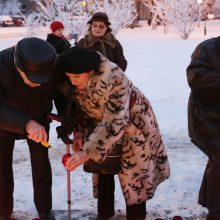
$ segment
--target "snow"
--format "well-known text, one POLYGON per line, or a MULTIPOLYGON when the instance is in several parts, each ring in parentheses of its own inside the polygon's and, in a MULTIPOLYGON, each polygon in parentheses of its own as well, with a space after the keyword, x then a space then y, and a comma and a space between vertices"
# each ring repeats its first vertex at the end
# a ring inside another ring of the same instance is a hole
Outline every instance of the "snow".
MULTIPOLYGON (((191 36, 189 40, 183 40, 179 37, 170 29, 167 35, 163 35, 163 27, 158 27, 156 31, 152 31, 148 26, 132 29, 125 29, 120 32, 117 37, 123 45, 125 55, 128 61, 128 68, 126 72, 128 76, 146 95, 152 104, 158 120, 163 139, 167 148, 168 155, 171 167, 171 174, 170 178, 161 184, 158 188, 154 197, 147 202, 148 220, 153 220, 157 217, 161 217, 167 220, 176 215, 181 215, 186 219, 201 220, 205 219, 206 209, 197 204, 197 197, 202 177, 206 164, 207 160, 206 156, 202 153, 190 142, 187 132, 187 102, 189 93, 189 89, 187 83, 185 70, 190 61, 190 56, 197 44, 205 39, 218 36, 220 32, 220 21, 211 21, 207 23, 207 36, 203 36, 203 22, 195 31, 191 36)), ((23 140, 16 142, 14 153, 14 177, 15 181, 14 200, 14 207, 15 215, 23 219, 28 220, 32 217, 37 215, 33 200, 30 160, 27 143, 23 140)), ((71 173, 72 205, 72 209, 86 211, 96 212, 96 201, 92 196, 92 188, 91 175, 83 172, 81 167, 71 173)), ((50 151, 50 155, 53 172, 53 210, 63 210, 67 209, 66 182, 66 172, 59 159, 53 151, 50 151)), ((22 29, 18 28, 16 29, 19 34, 15 34, 15 28, 0 28, 0 50, 16 44, 18 40, 22 38, 22 29)), ((60 141, 56 139, 55 127, 59 124, 53 122, 50 134, 50 142, 60 153, 65 153, 65 145, 60 141)), ((116 176, 116 209, 125 209, 124 201, 118 181, 116 176)))

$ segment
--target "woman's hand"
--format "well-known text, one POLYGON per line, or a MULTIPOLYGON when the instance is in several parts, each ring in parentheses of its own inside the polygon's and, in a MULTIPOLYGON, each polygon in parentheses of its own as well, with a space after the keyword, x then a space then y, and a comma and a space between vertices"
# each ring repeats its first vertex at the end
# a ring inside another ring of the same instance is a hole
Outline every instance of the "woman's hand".
POLYGON ((75 153, 67 160, 66 167, 69 171, 73 171, 74 170, 79 166, 83 164, 84 162, 88 160, 88 157, 86 153, 82 151, 77 151, 79 152, 75 153))

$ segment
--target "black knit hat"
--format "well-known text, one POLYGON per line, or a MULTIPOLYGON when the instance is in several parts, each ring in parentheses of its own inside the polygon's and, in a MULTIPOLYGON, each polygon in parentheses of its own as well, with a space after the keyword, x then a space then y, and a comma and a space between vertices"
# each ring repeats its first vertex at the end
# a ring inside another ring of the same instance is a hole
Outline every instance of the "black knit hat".
POLYGON ((87 72, 98 69, 101 62, 101 60, 100 56, 97 52, 82 48, 76 46, 66 50, 66 51, 59 56, 58 61, 66 73, 78 74, 87 72))
POLYGON ((15 64, 20 70, 24 72, 27 77, 31 82, 36 83, 43 84, 48 83, 52 80, 53 76, 53 70, 56 57, 57 56, 54 47, 47 42, 43 40, 38 38, 33 37, 31 38, 27 38, 20 40, 17 44, 15 48, 14 58, 15 64))
POLYGON ((95 21, 100 21, 104 22, 107 26, 110 26, 111 24, 108 19, 108 17, 106 13, 102 12, 97 12, 93 14, 91 19, 86 23, 91 24, 95 21))

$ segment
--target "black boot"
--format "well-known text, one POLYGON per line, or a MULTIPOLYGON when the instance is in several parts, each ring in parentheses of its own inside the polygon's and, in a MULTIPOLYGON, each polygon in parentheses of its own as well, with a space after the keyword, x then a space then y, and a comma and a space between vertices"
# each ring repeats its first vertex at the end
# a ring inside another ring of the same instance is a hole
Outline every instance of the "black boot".
POLYGON ((51 212, 49 213, 45 213, 47 214, 43 213, 39 214, 39 218, 42 220, 56 220, 52 213, 51 212))

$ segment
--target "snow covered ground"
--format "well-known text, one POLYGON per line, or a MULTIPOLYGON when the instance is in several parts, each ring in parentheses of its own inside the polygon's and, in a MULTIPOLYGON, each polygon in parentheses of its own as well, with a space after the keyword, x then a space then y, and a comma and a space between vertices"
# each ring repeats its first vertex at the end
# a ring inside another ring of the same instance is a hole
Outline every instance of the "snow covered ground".
MULTIPOLYGON (((128 68, 126 73, 129 77, 146 95, 152 104, 158 120, 163 138, 167 148, 171 169, 171 175, 169 179, 164 182, 159 186, 153 199, 147 202, 148 220, 153 220, 158 217, 168 220, 175 215, 182 215, 184 219, 199 220, 205 219, 205 214, 208 211, 197 204, 197 196, 204 169, 206 165, 207 159, 195 146, 191 144, 187 134, 187 102, 189 93, 189 89, 187 83, 185 70, 190 61, 190 56, 197 44, 205 39, 218 36, 220 33, 220 21, 214 21, 207 24, 208 36, 203 36, 203 24, 193 33, 189 40, 182 40, 170 30, 167 35, 163 35, 163 29, 159 27, 156 31, 152 31, 149 27, 144 27, 132 29, 126 29, 120 32, 117 36, 124 48, 124 52, 128 62, 128 68)), ((14 153, 14 167, 15 189, 14 197, 15 203, 14 207, 15 215, 19 217, 23 220, 28 220, 33 216, 37 216, 32 197, 32 193, 31 171, 28 148, 25 141, 17 141, 14 153)), ((71 173, 72 193, 72 209, 95 213, 96 209, 96 202, 92 196, 92 192, 91 175, 83 172, 82 168, 78 168, 77 170, 71 173)), ((50 155, 53 171, 53 210, 65 210, 67 207, 66 196, 66 173, 60 161, 51 150, 50 155)), ((0 50, 15 44, 23 35, 24 29, 6 28, 0 28, 0 50)), ((65 153, 65 147, 61 142, 56 139, 56 134, 54 128, 58 125, 53 122, 50 137, 50 143, 61 153, 65 153)), ((116 176, 116 208, 124 210, 125 206, 123 197, 116 176)), ((82 219, 76 212, 74 219, 82 219)))

